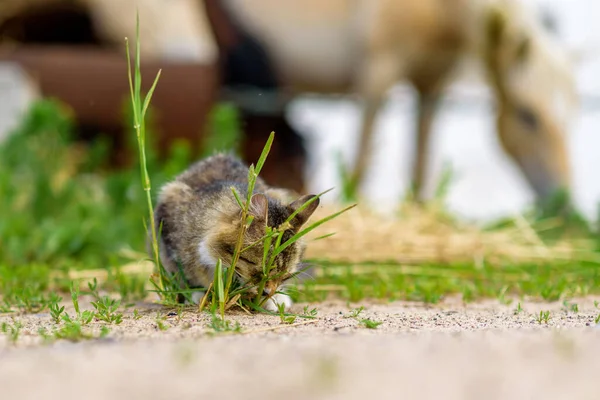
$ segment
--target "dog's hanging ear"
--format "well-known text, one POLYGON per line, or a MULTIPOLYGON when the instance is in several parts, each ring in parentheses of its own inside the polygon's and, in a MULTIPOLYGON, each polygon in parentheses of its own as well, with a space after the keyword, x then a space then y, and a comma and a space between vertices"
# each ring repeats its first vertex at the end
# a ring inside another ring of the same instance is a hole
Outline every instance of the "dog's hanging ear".
POLYGON ((504 34, 506 27, 506 16, 497 8, 491 8, 488 13, 486 17, 486 30, 485 32, 486 36, 485 40, 487 45, 488 51, 497 51, 500 47, 502 43, 502 38, 504 34))
POLYGON ((268 201, 267 197, 263 194, 255 194, 251 197, 249 209, 249 213, 253 216, 255 221, 259 221, 266 225, 268 220, 268 201))
POLYGON ((502 102, 506 102, 508 97, 506 87, 505 80, 507 37, 507 17, 504 11, 498 7, 491 6, 487 13, 485 22, 484 39, 485 44, 484 49, 484 61, 486 66, 487 74, 499 98, 502 102))
POLYGON ((305 195, 290 203, 288 207, 294 212, 300 208, 306 203, 311 200, 313 201, 300 211, 296 216, 292 222, 292 223, 297 231, 301 226, 305 224, 315 211, 320 203, 320 199, 315 195, 305 195))

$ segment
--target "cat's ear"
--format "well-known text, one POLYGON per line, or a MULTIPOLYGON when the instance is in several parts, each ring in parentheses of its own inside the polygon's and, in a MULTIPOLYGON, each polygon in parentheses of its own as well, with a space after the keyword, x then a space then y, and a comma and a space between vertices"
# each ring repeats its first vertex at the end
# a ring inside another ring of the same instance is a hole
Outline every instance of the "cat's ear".
POLYGON ((250 214, 254 216, 258 220, 265 221, 266 224, 268 213, 268 201, 267 197, 263 194, 255 194, 251 197, 249 210, 250 214))
POLYGON ((306 203, 312 199, 315 199, 297 214, 296 218, 298 222, 296 229, 298 229, 307 222, 319 205, 320 199, 315 195, 306 195, 301 197, 289 204, 289 206, 294 212, 301 207, 306 203))

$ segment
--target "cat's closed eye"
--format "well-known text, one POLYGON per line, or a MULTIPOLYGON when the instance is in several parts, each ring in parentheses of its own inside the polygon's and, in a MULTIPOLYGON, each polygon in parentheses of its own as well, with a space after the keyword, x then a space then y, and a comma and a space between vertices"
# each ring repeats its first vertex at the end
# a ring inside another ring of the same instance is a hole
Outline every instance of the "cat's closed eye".
POLYGON ((242 256, 240 256, 239 259, 249 264, 256 265, 256 263, 242 256))
MULTIPOLYGON (((242 255, 241 256, 240 254, 239 259, 244 262, 252 265, 256 265, 256 263, 254 262, 242 255)), ((228 246, 226 249, 227 253, 233 258, 234 252, 234 247, 232 246, 228 246)))

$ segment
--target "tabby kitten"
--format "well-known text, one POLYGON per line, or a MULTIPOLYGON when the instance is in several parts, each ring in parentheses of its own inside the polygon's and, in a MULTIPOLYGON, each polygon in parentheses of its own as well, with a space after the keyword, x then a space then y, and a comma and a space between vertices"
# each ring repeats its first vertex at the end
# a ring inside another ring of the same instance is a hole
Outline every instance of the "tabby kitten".
MULTIPOLYGON (((197 162, 161 189, 155 211, 155 218, 161 258, 164 267, 169 273, 183 272, 185 282, 179 282, 182 287, 186 284, 189 288, 208 287, 212 281, 217 260, 221 259, 225 267, 231 265, 234 250, 241 227, 241 210, 230 188, 234 186, 242 199, 247 199, 248 167, 231 155, 219 154, 197 162)), ((264 236, 266 227, 278 227, 297 209, 315 196, 307 195, 291 201, 291 194, 284 190, 270 187, 259 177, 256 182, 249 210, 254 219, 244 237, 244 249, 264 236)), ((263 296, 270 296, 263 306, 268 310, 277 311, 277 304, 283 303, 286 309, 291 305, 291 299, 285 294, 275 293, 297 270, 306 246, 298 240, 279 254, 275 259, 271 274, 281 276, 267 283, 263 296)), ((263 243, 259 242, 242 253, 236 267, 235 275, 240 283, 258 284, 262 278, 263 243)), ((282 235, 282 243, 297 233, 308 220, 319 204, 318 198, 296 215, 282 235)), ((194 292, 193 301, 197 304, 204 293, 194 292)))

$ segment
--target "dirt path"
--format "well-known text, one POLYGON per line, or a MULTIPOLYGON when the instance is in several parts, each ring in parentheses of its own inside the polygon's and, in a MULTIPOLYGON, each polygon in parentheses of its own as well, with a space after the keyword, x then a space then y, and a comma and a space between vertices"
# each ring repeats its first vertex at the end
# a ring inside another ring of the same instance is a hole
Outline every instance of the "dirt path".
MULTIPOLYGON (((209 316, 190 312, 167 317, 162 323, 168 329, 160 330, 156 321, 156 307, 146 306, 137 320, 128 317, 104 340, 82 343, 58 342, 49 346, 39 346, 34 332, 51 321, 49 315, 33 315, 20 318, 24 326, 19 344, 15 347, 0 337, 0 386, 3 399, 73 398, 100 399, 200 399, 204 398, 243 399, 308 399, 321 398, 344 399, 391 398, 447 399, 594 399, 600 397, 597 380, 600 357, 600 330, 593 321, 600 311, 590 299, 576 300, 579 312, 567 311, 562 303, 521 302, 523 310, 515 315, 516 303, 508 306, 491 300, 465 306, 453 299, 432 307, 412 303, 368 304, 358 319, 367 318, 383 323, 376 329, 365 329, 356 319, 348 318, 349 308, 344 302, 320 304, 316 321, 297 326, 283 326, 278 317, 235 314, 228 318, 241 324, 244 334, 210 337, 209 316), (540 310, 550 310, 548 324, 535 320, 540 310)), ((2 316, 0 321, 10 321, 10 317, 2 316)))

